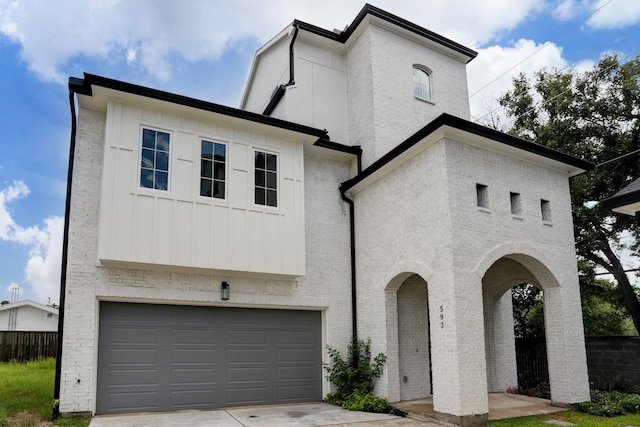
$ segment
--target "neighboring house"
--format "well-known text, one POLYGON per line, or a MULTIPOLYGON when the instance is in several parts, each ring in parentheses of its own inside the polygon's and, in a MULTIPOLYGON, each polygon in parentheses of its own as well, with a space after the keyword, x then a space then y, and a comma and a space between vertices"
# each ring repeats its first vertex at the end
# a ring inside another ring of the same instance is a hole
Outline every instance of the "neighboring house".
POLYGON ((61 298, 64 303, 61 369, 58 373, 59 412, 99 414, 318 401, 330 390, 320 363, 327 360, 326 345, 345 350, 353 333, 373 341, 373 351, 386 353, 388 360, 375 392, 393 402, 432 396, 437 418, 459 424, 486 423, 489 393, 517 386, 510 287, 527 281, 544 289, 546 330, 552 400, 561 405, 589 400, 589 394, 568 179, 592 167, 590 163, 470 122, 466 68, 475 51, 367 4, 346 31, 332 32, 296 20, 257 52, 239 110, 93 75, 69 79, 73 120, 61 298))
POLYGON ((602 201, 602 205, 607 209, 610 209, 616 212, 634 216, 640 211, 640 179, 636 179, 609 198, 602 201))
POLYGON ((56 332, 58 329, 58 308, 41 304, 28 300, 24 300, 8 304, 0 305, 0 331, 35 331, 56 332))

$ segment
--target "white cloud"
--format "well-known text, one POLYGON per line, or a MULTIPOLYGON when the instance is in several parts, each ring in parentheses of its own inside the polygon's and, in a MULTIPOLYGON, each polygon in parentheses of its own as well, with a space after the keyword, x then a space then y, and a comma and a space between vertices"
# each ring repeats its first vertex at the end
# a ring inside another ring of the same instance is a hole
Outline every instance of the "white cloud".
MULTIPOLYGON (((61 261, 63 226, 63 217, 51 217, 44 220, 44 227, 37 226, 24 227, 17 224, 14 220, 8 204, 19 199, 27 197, 30 191, 26 184, 22 181, 13 181, 12 183, 0 191, 0 241, 14 242, 24 246, 28 251, 29 259, 25 267, 25 282, 29 285, 30 295, 41 302, 47 302, 48 296, 54 301, 58 299, 61 261)), ((16 283, 12 283, 7 287, 9 291, 16 286, 20 286, 16 283)))
POLYGON ((584 11, 586 0, 578 1, 580 0, 563 0, 558 3, 557 7, 553 10, 552 14, 554 18, 564 21, 571 19, 577 16, 584 11))
POLYGON ((630 1, 626 0, 598 0, 592 5, 592 10, 598 10, 589 18, 588 23, 591 27, 599 29, 621 29, 627 26, 640 23, 640 1, 634 0, 630 1))
POLYGON ((512 78, 522 72, 531 77, 534 72, 545 67, 562 69, 567 66, 567 62, 562 55, 562 48, 550 42, 538 44, 530 40, 521 39, 505 47, 495 45, 479 50, 478 56, 469 64, 467 69, 469 85, 471 115, 475 119, 480 119, 484 123, 490 123, 492 117, 489 113, 493 110, 493 119, 504 123, 504 116, 495 100, 512 87, 512 78))
MULTIPOLYGON (((248 0, 238 0, 231 2, 204 2, 197 0, 137 0, 134 7, 131 2, 123 0, 101 1, 70 0, 0 0, 0 32, 21 45, 21 57, 32 71, 45 80, 64 81, 66 75, 63 70, 75 57, 86 56, 95 59, 141 65, 150 74, 161 81, 171 78, 175 59, 191 62, 202 60, 215 60, 227 49, 233 48, 239 41, 254 38, 263 43, 295 19, 300 19, 328 29, 343 28, 352 21, 364 3, 360 0, 327 0, 323 2, 307 0, 273 0, 268 2, 248 0)), ((393 0, 381 0, 375 5, 471 47, 490 41, 500 33, 515 27, 542 4, 537 0, 521 0, 505 5, 504 0, 433 0, 427 3, 422 0, 411 0, 400 2, 393 0)))

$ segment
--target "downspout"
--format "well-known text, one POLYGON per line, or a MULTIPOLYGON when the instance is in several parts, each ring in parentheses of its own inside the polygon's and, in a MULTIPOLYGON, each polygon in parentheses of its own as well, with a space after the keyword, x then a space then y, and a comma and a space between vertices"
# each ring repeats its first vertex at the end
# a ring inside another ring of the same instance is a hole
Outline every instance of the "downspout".
POLYGON ((265 115, 270 116, 277 106, 282 98, 283 98, 286 91, 286 88, 295 84, 294 61, 294 44, 298 35, 299 27, 294 21, 293 28, 294 26, 294 31, 292 39, 290 43, 289 52, 289 64, 290 76, 289 81, 285 84, 277 86, 272 95, 270 100, 262 114, 265 115))
POLYGON ((351 294, 352 316, 352 339, 353 341, 357 340, 357 305, 356 282, 356 260, 355 237, 355 212, 354 201, 346 196, 345 191, 341 187, 341 198, 349 205, 350 225, 350 247, 351 269, 351 294))
MULTIPOLYGON (((355 219, 355 206, 354 201, 346 196, 346 189, 341 186, 340 188, 341 198, 349 205, 350 227, 350 248, 351 268, 351 272, 352 322, 352 339, 357 341, 357 295, 356 264, 355 219)), ((362 151, 360 150, 356 153, 357 163, 357 172, 359 175, 362 171, 362 151)))
POLYGON ((65 304, 66 282, 66 275, 67 269, 69 233, 71 194, 74 160, 76 136, 77 122, 75 104, 75 91, 70 86, 69 91, 69 99, 71 115, 71 132, 69 154, 67 184, 65 210, 65 216, 63 236, 62 259, 60 288, 58 326, 55 375, 52 418, 54 420, 58 418, 59 413, 62 353, 65 304))

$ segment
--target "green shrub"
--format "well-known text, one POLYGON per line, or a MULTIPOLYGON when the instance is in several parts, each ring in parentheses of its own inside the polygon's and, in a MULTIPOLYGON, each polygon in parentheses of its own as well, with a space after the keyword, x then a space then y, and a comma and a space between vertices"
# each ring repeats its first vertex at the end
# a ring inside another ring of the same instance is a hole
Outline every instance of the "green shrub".
POLYGON ((325 363, 324 367, 327 372, 327 379, 336 386, 336 392, 327 394, 325 402, 338 405, 350 410, 374 412, 389 412, 391 408, 386 399, 376 397, 372 394, 375 379, 381 376, 386 357, 382 352, 372 359, 371 352, 371 339, 359 340, 353 337, 347 351, 347 359, 343 359, 339 351, 327 345, 331 363, 325 363))
POLYGON ((640 413, 640 395, 636 394, 629 394, 624 397, 623 398, 621 403, 623 408, 626 413, 640 413))
POLYGON ((340 406, 346 409, 354 411, 362 411, 378 413, 387 413, 392 409, 387 399, 374 396, 372 392, 364 392, 357 390, 345 398, 340 406))
POLYGON ((640 413, 640 395, 634 394, 628 394, 615 391, 611 392, 591 391, 591 402, 584 402, 579 404, 580 410, 591 415, 606 417, 613 417, 629 413, 640 413))
POLYGON ((327 379, 336 386, 337 390, 335 394, 337 399, 342 400, 356 391, 367 392, 372 392, 375 379, 381 376, 386 359, 385 355, 381 353, 375 356, 372 361, 371 354, 371 339, 361 340, 354 337, 347 349, 347 358, 345 361, 338 350, 328 346, 327 347, 331 362, 323 364, 327 372, 327 379))

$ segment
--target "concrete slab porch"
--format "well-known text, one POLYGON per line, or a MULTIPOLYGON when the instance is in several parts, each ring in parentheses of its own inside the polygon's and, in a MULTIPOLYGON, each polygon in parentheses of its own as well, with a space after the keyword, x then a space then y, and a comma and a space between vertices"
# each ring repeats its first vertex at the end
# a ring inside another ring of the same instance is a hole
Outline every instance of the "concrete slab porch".
MULTIPOLYGON (((489 401, 489 410, 488 419, 493 420, 525 416, 545 414, 564 411, 568 409, 552 405, 550 400, 515 394, 507 393, 490 393, 488 397, 489 401)), ((422 419, 433 419, 434 415, 433 402, 431 397, 417 400, 396 403, 392 405, 399 409, 409 412, 409 415, 422 419)))

